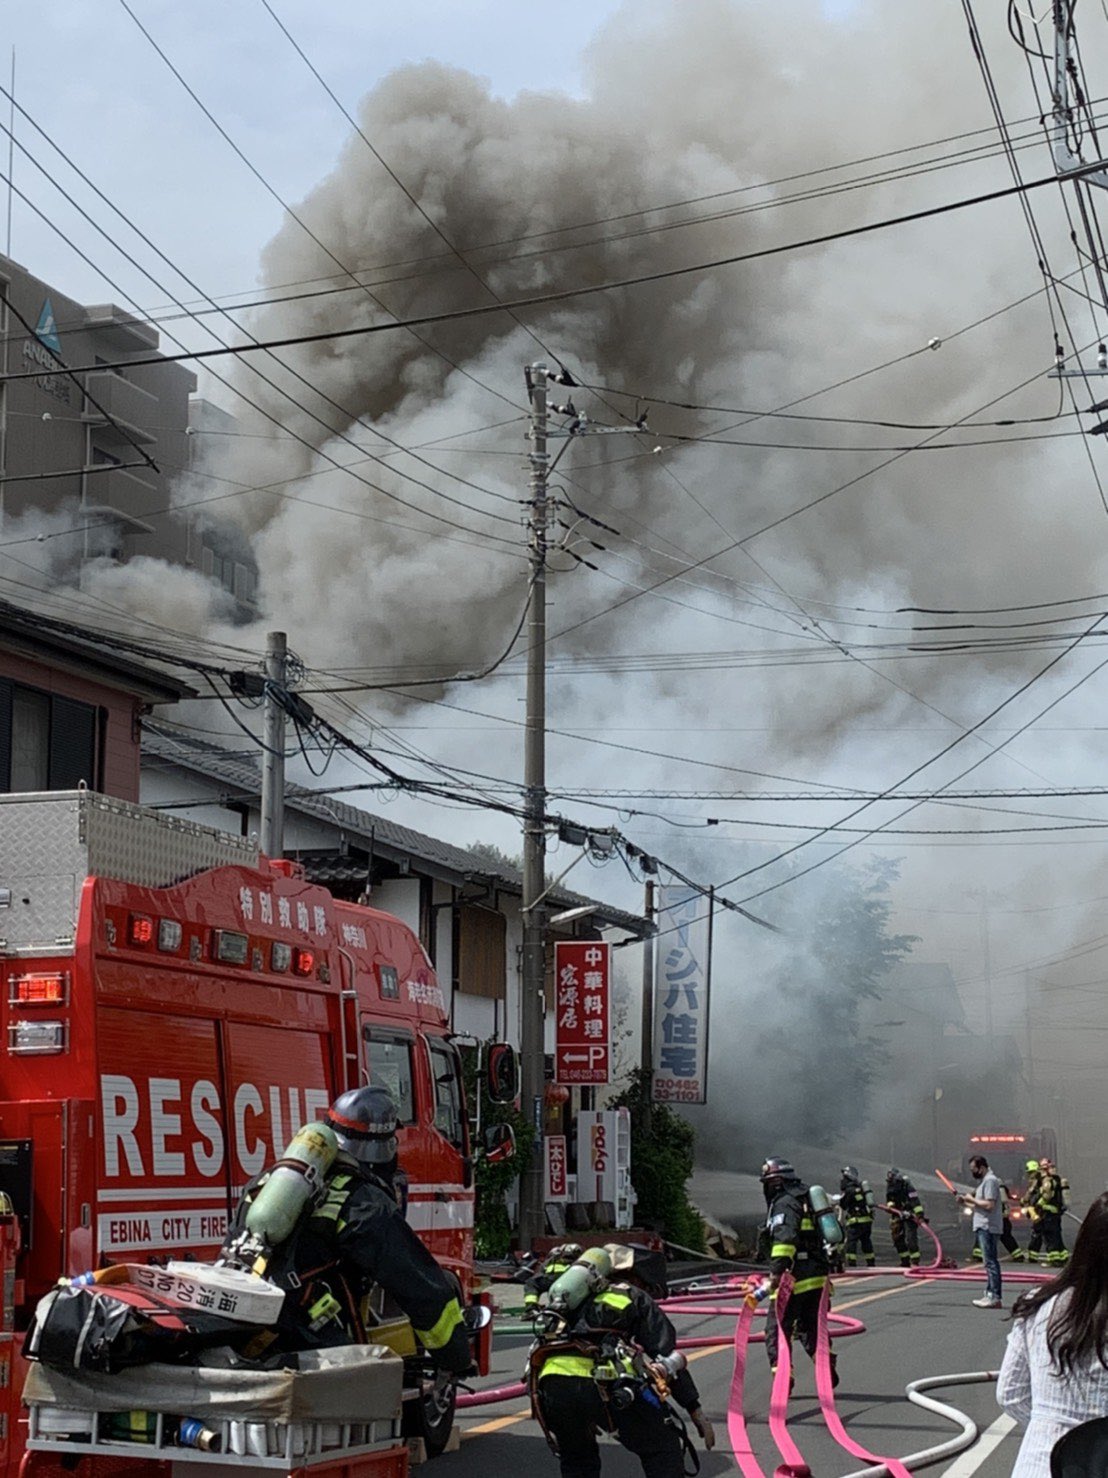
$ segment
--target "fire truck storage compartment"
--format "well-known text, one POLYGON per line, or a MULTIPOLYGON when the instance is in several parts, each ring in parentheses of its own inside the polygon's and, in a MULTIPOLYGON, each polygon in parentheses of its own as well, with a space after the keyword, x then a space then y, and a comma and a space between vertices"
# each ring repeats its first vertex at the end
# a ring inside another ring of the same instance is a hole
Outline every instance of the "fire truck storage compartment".
POLYGON ((226 865, 257 866, 259 853, 255 842, 169 815, 83 790, 32 794, 0 795, 0 937, 6 954, 55 948, 72 937, 81 887, 89 875, 106 876, 149 887, 168 887, 200 871, 226 865))
POLYGON ((137 1458, 260 1468, 283 1471, 387 1451, 399 1442, 403 1361, 383 1346, 369 1345, 300 1353, 300 1369, 252 1370, 152 1364, 108 1375, 92 1372, 64 1372, 34 1363, 28 1374, 23 1396, 30 1410, 28 1449, 56 1459, 85 1452, 111 1458, 137 1458), (177 1438, 181 1419, 199 1421, 215 1435, 217 1445, 208 1451, 182 1445, 177 1438), (139 1441, 114 1431, 112 1417, 146 1412, 157 1419, 139 1441))
POLYGON ((0 1140, 0 1192, 8 1197, 19 1223, 23 1247, 28 1248, 32 1245, 33 1162, 33 1141, 29 1138, 0 1140))

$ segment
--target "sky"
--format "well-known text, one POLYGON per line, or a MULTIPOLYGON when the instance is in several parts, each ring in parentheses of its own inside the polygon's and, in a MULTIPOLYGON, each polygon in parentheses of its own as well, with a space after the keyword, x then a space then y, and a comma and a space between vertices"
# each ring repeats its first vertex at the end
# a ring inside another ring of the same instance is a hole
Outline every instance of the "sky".
MULTIPOLYGON (((62 0, 48 7, 11 7, 4 31, 0 81, 10 89, 11 46, 15 47, 16 99, 130 217, 161 244, 213 295, 232 294, 257 284, 260 249, 281 224, 282 209, 237 159, 173 77, 119 0, 62 0)), ((487 77, 496 94, 510 97, 525 89, 579 91, 582 47, 616 7, 610 0, 567 0, 550 15, 501 0, 373 5, 337 0, 321 6, 298 0, 273 0, 273 9, 350 111, 377 80, 396 68, 434 58, 487 77)), ((286 199, 301 199, 336 156, 350 129, 258 0, 229 5, 201 0, 186 6, 129 0, 134 14, 221 123, 286 199)), ((12 256, 79 300, 98 301, 103 280, 18 198, 13 203, 12 256)), ((42 204, 51 199, 34 167, 17 153, 13 181, 42 204)), ((28 124, 17 122, 17 134, 46 163, 50 153, 28 124)), ((55 194, 48 213, 74 225, 55 194)), ((123 282, 135 280, 125 263, 117 263, 123 282)))
MULTIPOLYGON (((798 802, 737 811, 729 790, 885 789, 907 778, 1006 789, 1095 783, 1101 775, 1104 681, 1099 646, 979 649, 967 657, 887 650, 945 619, 961 635, 1012 642, 1014 608, 1108 591, 1108 463, 1048 374, 1057 331, 1070 352, 1108 335, 1108 314, 1087 301, 1060 196, 1033 197, 1051 268, 1068 282, 1046 299, 1019 203, 1007 200, 813 248, 471 327, 291 355, 266 382, 242 369, 204 392, 242 415, 242 436, 212 452, 204 474, 252 491, 291 477, 289 498, 242 497, 225 505, 254 545, 263 576, 258 627, 231 633, 195 589, 156 568, 102 573, 96 595, 170 625, 260 645, 278 619, 313 669, 355 676, 472 669, 494 658, 517 620, 525 587, 514 505, 522 486, 522 364, 551 350, 603 387, 583 403, 596 421, 624 425, 648 402, 652 435, 578 443, 563 462, 564 492, 610 527, 575 525, 551 581, 552 649, 550 778, 565 802, 715 884, 759 867, 732 895, 775 887, 789 864, 769 860, 826 823, 893 826, 901 808, 798 802), (383 495, 340 470, 370 449, 383 495), (572 798, 589 788, 643 792, 591 808, 572 798), (826 421, 758 417, 796 404, 826 421), (404 464, 377 436, 425 452, 404 464)), ((624 6, 576 0, 539 10, 499 1, 394 6, 269 0, 273 10, 449 239, 471 248, 500 297, 619 279, 820 236, 1010 185, 961 5, 655 0, 624 6)), ((444 252, 283 36, 263 0, 175 5, 156 0, 63 0, 10 15, 18 102, 207 297, 247 298, 335 272, 323 249, 381 270, 375 284, 393 315, 467 303, 477 288, 438 265, 444 252), (270 187, 255 178, 157 55, 136 17, 270 187), (318 239, 287 218, 275 194, 291 203, 318 239)), ((849 855, 902 858, 895 924, 921 935, 921 958, 951 961, 980 1025, 982 938, 970 891, 987 885, 999 920, 992 961, 999 972, 1069 954, 1098 933, 1108 802, 1087 798, 925 805, 849 855), (991 834, 1059 819, 1083 830, 991 834)), ((521 667, 517 658, 489 679, 403 702, 384 697, 346 716, 384 745, 416 744, 434 758, 505 778, 520 774, 521 667)), ((17 150, 13 181, 94 262, 86 262, 21 199, 14 200, 12 256, 78 301, 132 300, 159 316, 167 301, 17 150)), ((1036 129, 1043 102, 997 7, 981 7, 986 51, 1029 178, 1052 168, 1036 129)), ((242 329, 268 338, 372 320, 377 308, 342 295, 252 310, 242 329)), ((517 848, 513 823, 404 802, 404 818, 430 832, 517 848)), ((151 259, 21 118, 16 137, 121 246, 151 259)), ((1108 93, 1107 22, 1090 6, 1078 16, 1092 97, 1108 93)), ((566 881, 634 906, 637 888, 583 862, 566 881)), ((1097 617, 1103 597, 1067 608, 1070 637, 1097 617)), ((807 840, 797 868, 860 835, 807 840)), ((996 988, 1018 1026, 1023 999, 1006 978, 996 988)), ((188 323, 171 326, 192 346, 208 339, 188 323)), ((750 904, 772 915, 773 891, 750 904)))

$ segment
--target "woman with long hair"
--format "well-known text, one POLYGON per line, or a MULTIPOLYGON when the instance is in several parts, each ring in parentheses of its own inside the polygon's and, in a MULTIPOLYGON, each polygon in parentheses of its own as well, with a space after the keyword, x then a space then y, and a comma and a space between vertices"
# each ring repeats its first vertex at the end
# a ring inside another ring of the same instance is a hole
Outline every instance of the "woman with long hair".
POLYGON ((1049 1478, 1051 1449, 1069 1429, 1108 1413, 1108 1191, 1092 1204, 1078 1232, 1070 1261, 1059 1277, 1020 1296, 1013 1309, 1013 1324, 998 1381, 998 1404, 1027 1427, 1011 1478, 1049 1478))

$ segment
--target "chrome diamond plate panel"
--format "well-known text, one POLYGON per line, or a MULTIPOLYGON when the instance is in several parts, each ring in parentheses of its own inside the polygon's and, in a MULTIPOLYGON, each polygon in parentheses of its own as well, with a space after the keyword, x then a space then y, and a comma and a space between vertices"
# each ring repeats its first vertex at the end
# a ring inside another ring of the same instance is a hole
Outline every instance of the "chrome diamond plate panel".
POLYGON ((72 940, 80 888, 89 874, 109 876, 144 886, 166 887, 209 868, 231 864, 257 866, 259 852, 256 842, 177 817, 85 791, 0 796, 0 891, 0 928, 1 949, 8 953, 55 948, 72 940))

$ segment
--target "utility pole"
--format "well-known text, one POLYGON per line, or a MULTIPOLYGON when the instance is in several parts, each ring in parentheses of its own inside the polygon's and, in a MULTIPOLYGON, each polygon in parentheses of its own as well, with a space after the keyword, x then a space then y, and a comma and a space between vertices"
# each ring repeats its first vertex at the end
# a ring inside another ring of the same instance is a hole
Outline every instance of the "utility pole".
POLYGON ((652 1114, 654 995, 656 942, 653 931, 655 912, 655 885, 652 878, 645 881, 644 900, 644 915, 649 927, 648 935, 643 941, 640 1063, 645 1101, 645 1120, 648 1128, 652 1114))
POLYGON ((543 1117, 545 1081, 545 923, 541 902, 544 891, 546 786, 545 781, 546 583, 549 457, 547 450, 548 386, 547 365, 535 362, 525 373, 530 403, 530 482, 529 559, 530 577, 525 730, 523 872, 523 946, 521 992, 521 1080, 523 1113, 531 1118, 535 1131, 534 1148, 520 1181, 520 1245, 525 1252, 545 1231, 543 1117))
POLYGON ((262 782, 260 828, 260 847, 267 857, 279 858, 283 855, 285 770, 284 761, 286 711, 275 695, 275 688, 284 689, 286 681, 287 653, 287 637, 285 632, 270 632, 267 637, 265 694, 264 699, 264 745, 262 757, 262 782))

